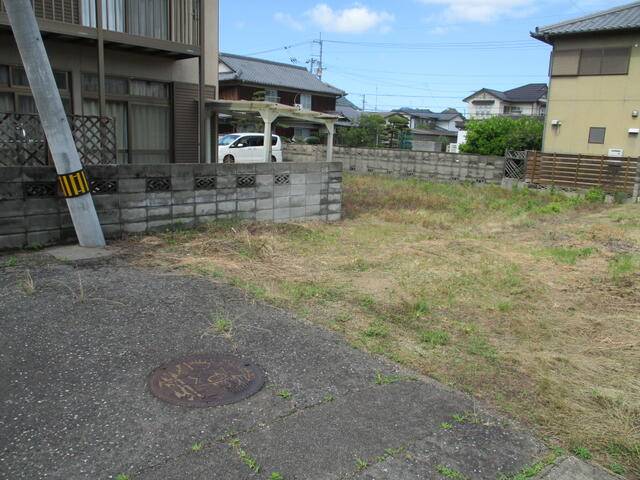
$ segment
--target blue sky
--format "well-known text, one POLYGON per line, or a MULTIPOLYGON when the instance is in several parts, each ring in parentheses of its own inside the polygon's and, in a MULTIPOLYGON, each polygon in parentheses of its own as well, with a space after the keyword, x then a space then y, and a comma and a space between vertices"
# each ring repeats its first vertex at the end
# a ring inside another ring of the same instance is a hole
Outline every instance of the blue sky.
POLYGON ((439 111, 450 106, 464 111, 463 98, 482 87, 504 90, 528 83, 546 82, 550 47, 529 37, 529 32, 536 27, 569 19, 625 3, 599 0, 365 0, 358 2, 339 0, 220 0, 220 33, 221 51, 256 56, 267 59, 303 65, 319 51, 319 46, 310 42, 322 35, 324 39, 324 80, 348 92, 350 100, 362 107, 364 97, 367 110, 387 110, 403 106, 421 107, 439 111))

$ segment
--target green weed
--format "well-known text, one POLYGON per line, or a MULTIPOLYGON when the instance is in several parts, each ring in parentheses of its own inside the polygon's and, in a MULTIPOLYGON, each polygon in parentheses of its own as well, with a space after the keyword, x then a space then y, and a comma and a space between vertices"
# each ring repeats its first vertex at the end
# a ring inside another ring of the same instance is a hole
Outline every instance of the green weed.
POLYGON ((589 247, 585 248, 565 247, 551 247, 544 250, 544 254, 551 257, 558 263, 570 265, 575 265, 578 259, 585 258, 593 254, 595 250, 589 247))
POLYGON ((276 395, 284 399, 290 399, 292 396, 291 392, 288 390, 284 389, 277 392, 276 395))
POLYGON ((443 465, 438 465, 436 468, 439 474, 449 479, 456 480, 466 480, 466 478, 463 474, 456 470, 443 465))
POLYGON ((448 344, 450 340, 450 336, 447 332, 438 330, 434 330, 432 331, 428 330, 420 333, 420 338, 421 342, 426 343, 433 346, 443 346, 448 344))
POLYGON ((374 321, 363 333, 364 336, 370 338, 386 338, 389 334, 389 328, 380 321, 374 321))

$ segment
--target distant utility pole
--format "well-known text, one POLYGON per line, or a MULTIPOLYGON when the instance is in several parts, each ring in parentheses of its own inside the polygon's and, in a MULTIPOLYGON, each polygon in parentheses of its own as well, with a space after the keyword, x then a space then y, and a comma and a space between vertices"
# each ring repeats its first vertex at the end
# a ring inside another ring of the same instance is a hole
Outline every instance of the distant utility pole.
POLYGON ((313 40, 311 44, 319 45, 319 54, 314 54, 312 51, 311 58, 307 61, 310 65, 310 72, 314 74, 322 81, 323 69, 323 43, 322 34, 320 31, 319 39, 313 40), (314 72, 315 64, 317 67, 314 72))
POLYGON ((3 0, 22 61, 54 162, 60 187, 66 199, 80 245, 84 247, 105 247, 105 240, 90 192, 89 184, 75 145, 68 121, 44 46, 31 2, 23 0, 3 0))
POLYGON ((362 97, 362 111, 365 111, 366 107, 366 94, 363 94, 362 97))

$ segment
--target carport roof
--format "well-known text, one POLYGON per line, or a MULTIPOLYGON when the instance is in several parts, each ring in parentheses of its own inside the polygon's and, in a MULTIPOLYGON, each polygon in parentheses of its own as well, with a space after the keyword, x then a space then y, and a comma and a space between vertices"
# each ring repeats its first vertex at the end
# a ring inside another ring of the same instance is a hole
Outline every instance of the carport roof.
POLYGON ((211 111, 219 113, 254 113, 260 115, 264 112, 267 112, 278 117, 291 118, 304 121, 321 124, 334 123, 343 117, 337 115, 307 110, 303 110, 297 107, 277 103, 262 101, 234 100, 213 100, 211 99, 206 101, 207 108, 211 111))

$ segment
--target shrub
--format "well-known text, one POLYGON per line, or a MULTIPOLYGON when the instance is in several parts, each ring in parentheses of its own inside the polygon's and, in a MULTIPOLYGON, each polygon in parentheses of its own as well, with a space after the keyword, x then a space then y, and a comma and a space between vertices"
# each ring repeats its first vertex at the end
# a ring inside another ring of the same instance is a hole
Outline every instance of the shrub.
POLYGON ((516 150, 540 150, 542 145, 542 138, 544 126, 543 122, 535 118, 525 117, 515 119, 508 117, 495 117, 484 120, 470 120, 467 124, 467 142, 461 146, 461 151, 465 153, 471 153, 483 155, 495 155, 502 156, 507 149, 516 150))

